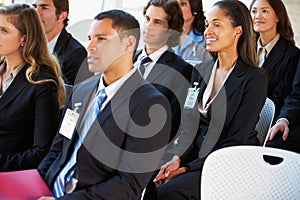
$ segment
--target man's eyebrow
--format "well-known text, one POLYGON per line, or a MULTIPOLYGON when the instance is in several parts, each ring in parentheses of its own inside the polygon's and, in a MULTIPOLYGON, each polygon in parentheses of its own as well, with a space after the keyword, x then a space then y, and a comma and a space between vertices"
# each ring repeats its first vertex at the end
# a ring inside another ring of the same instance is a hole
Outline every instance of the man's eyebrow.
POLYGON ((36 5, 38 4, 32 4, 32 6, 37 7, 37 6, 42 7, 46 7, 51 5, 49 4, 42 4, 36 5))

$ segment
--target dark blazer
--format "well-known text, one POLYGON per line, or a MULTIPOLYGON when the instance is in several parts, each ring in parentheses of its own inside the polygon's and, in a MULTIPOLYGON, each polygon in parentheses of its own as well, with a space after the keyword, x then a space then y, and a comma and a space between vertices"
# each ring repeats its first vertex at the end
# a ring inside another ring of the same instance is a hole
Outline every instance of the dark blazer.
POLYGON ((293 45, 281 36, 269 54, 262 66, 266 73, 268 77, 268 97, 274 102, 275 106, 275 118, 277 117, 284 103, 284 99, 289 95, 292 90, 292 85, 293 81, 296 71, 298 62, 300 55, 300 51, 297 47, 293 45))
MULTIPOLYGON (((255 129, 256 124, 267 94, 267 78, 264 72, 260 70, 245 64, 242 60, 238 59, 236 65, 218 94, 208 109, 207 118, 200 116, 197 103, 193 109, 184 109, 183 114, 183 120, 181 130, 181 134, 173 148, 168 151, 169 153, 181 156, 183 164, 189 166, 190 170, 200 170, 208 154, 215 150, 229 146, 251 144, 259 144, 258 140, 256 137, 257 133, 255 129), (210 127, 207 129, 209 123, 210 127)), ((202 100, 203 95, 210 77, 214 63, 213 61, 208 61, 196 66, 196 70, 191 80, 199 83, 199 90, 198 101, 202 100)))
MULTIPOLYGON (((0 99, 0 171, 28 169, 36 168, 44 157, 48 152, 57 129, 59 121, 59 107, 57 93, 57 86, 52 82, 48 82, 40 84, 30 84, 24 75, 28 66, 24 66, 0 99)), ((51 75, 45 72, 34 78, 36 79, 40 79, 40 77, 54 79, 51 75)))
MULTIPOLYGON (((181 117, 181 113, 187 92, 188 88, 190 85, 191 75, 193 67, 189 63, 185 62, 182 58, 176 55, 173 51, 169 49, 163 53, 154 66, 149 74, 146 79, 148 81, 156 87, 160 92, 166 96, 170 103, 172 111, 172 125, 171 138, 174 138, 178 130, 180 123, 181 117)), ((135 62, 142 51, 140 49, 135 56, 134 60, 135 62)))
MULTIPOLYGON (((74 192, 59 199, 108 199, 113 200, 118 199, 139 199, 143 189, 152 176, 152 171, 156 170, 160 159, 164 151, 164 146, 168 141, 171 123, 170 110, 167 99, 141 77, 137 70, 121 87, 100 113, 91 128, 77 154, 77 165, 78 183, 74 192), (149 117, 149 108, 155 104, 159 110, 155 109, 151 111, 149 117), (154 150, 162 150, 152 154, 154 150), (145 128, 139 127, 151 125, 145 128), (165 112, 160 112, 162 108, 165 112), (164 121, 163 116, 166 117, 164 121)), ((77 131, 75 130, 71 139, 65 137, 58 133, 54 141, 50 151, 39 167, 38 170, 50 188, 52 188, 57 176, 69 159, 74 148, 74 144, 77 138, 77 131)), ((68 107, 74 110, 74 104, 82 103, 77 109, 80 116, 78 122, 84 121, 83 114, 91 97, 95 94, 99 81, 101 75, 96 75, 90 79, 76 86, 72 97, 68 107)))
POLYGON ((73 38, 71 34, 67 32, 65 28, 63 28, 59 36, 56 44, 54 48, 53 54, 56 55, 60 63, 61 68, 63 76, 65 83, 72 85, 74 85, 74 83, 78 83, 91 76, 93 75, 88 70, 88 65, 86 60, 87 54, 87 53, 84 47, 74 38, 73 38), (80 74, 77 74, 79 70, 80 74))
POLYGON ((300 115, 300 60, 298 64, 298 65, 293 84, 293 89, 291 93, 285 100, 284 105, 282 108, 278 117, 275 121, 280 118, 284 118, 288 119, 289 123, 289 132, 287 140, 285 141, 282 140, 282 134, 276 134, 275 138, 271 141, 267 141, 267 146, 268 146, 285 149, 293 151, 300 153, 300 125, 299 121, 300 115))

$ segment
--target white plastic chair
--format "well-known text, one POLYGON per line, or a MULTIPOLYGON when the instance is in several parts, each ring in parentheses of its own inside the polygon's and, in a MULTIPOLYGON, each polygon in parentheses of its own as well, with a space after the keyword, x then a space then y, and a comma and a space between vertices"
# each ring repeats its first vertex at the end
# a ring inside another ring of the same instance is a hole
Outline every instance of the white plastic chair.
POLYGON ((214 152, 209 155, 206 160, 203 167, 201 183, 201 199, 204 200, 277 200, 282 200, 286 199, 291 200, 300 200, 300 154, 284 150, 259 146, 235 146, 221 149, 214 152), (272 165, 264 161, 263 156, 266 155, 283 158, 282 162, 276 165, 272 165))
POLYGON ((91 24, 93 20, 94 19, 84 19, 68 26, 67 28, 68 32, 70 32, 74 38, 76 38, 82 45, 86 47, 88 42, 88 32, 91 24))
POLYGON ((258 122, 257 122, 255 130, 258 132, 257 136, 262 146, 265 146, 267 136, 268 136, 269 129, 270 129, 272 124, 275 113, 275 105, 271 99, 267 98, 266 99, 265 103, 260 113, 260 117, 258 122))

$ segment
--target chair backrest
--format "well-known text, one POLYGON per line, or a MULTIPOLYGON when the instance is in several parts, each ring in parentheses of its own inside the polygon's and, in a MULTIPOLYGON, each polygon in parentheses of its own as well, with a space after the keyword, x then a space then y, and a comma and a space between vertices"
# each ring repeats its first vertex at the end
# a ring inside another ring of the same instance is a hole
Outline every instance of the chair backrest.
POLYGON ((266 139, 268 134, 268 132, 272 124, 275 112, 275 105, 271 99, 267 98, 266 99, 265 103, 260 113, 259 117, 259 121, 257 122, 255 130, 258 132, 257 136, 259 140, 261 145, 265 146, 266 139))
POLYGON ((88 42, 88 32, 91 24, 93 20, 94 19, 84 19, 68 26, 67 28, 68 32, 70 32, 74 38, 76 38, 82 45, 86 47, 86 43, 88 42))
POLYGON ((237 146, 233 147, 229 147, 218 150, 210 154, 205 161, 202 172, 201 185, 201 199, 208 200, 214 200, 218 199, 227 200, 265 200, 270 199, 274 200, 285 199, 293 200, 300 199, 300 154, 289 151, 267 147, 257 146, 237 146), (283 158, 281 163, 272 165, 266 162, 262 157, 265 155, 283 158))

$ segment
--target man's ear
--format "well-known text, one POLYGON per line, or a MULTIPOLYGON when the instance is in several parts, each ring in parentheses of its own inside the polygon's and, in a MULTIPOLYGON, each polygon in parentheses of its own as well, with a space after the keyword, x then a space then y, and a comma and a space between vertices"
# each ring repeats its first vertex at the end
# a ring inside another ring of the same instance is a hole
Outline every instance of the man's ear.
POLYGON ((60 21, 64 21, 68 16, 68 12, 66 11, 64 11, 60 13, 58 17, 58 18, 60 21))
POLYGON ((130 35, 124 38, 124 39, 126 51, 131 51, 135 50, 135 49, 137 42, 136 38, 132 35, 130 35))

